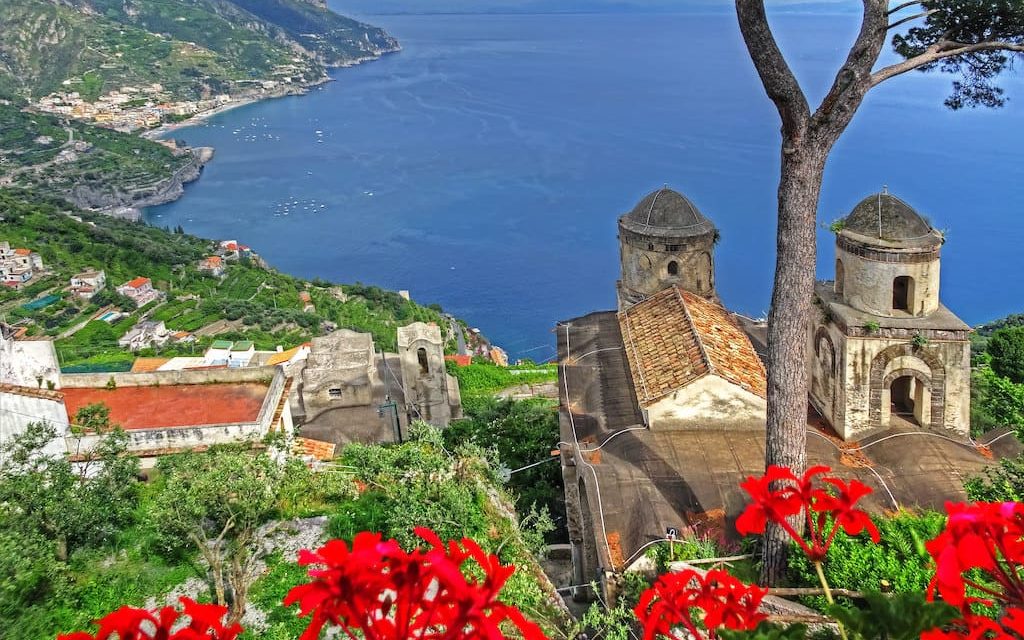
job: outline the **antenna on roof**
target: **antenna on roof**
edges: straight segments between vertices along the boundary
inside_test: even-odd
[[[878,238],[882,240],[882,204],[881,195],[885,194],[886,196],[888,193],[888,189],[887,185],[883,185],[883,189],[881,193],[877,196],[877,212],[878,234]]]

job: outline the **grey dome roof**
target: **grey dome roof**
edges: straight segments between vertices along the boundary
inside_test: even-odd
[[[677,191],[664,187],[645,196],[633,210],[620,218],[620,226],[640,234],[671,237],[687,237],[704,235],[715,231],[715,227],[697,208],[689,199]]]
[[[868,196],[858,203],[844,221],[842,231],[882,241],[886,244],[895,244],[911,246],[929,245],[941,242],[942,235],[931,226],[927,220],[901,199],[885,191]]]

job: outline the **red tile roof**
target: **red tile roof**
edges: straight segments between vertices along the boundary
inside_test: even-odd
[[[747,337],[736,325],[725,309],[719,304],[673,286],[618,314],[630,370],[641,406],[646,406],[708,374],[717,375],[761,397],[766,397],[766,375],[764,366]]]
[[[472,364],[472,355],[447,355],[443,357],[446,361],[450,361],[455,362],[457,366],[462,367]]]
[[[26,256],[27,255],[31,255],[32,251],[30,249],[24,248],[17,248],[13,250],[16,255]]]
[[[141,287],[148,283],[150,283],[150,279],[145,277],[138,277],[128,282],[125,286],[131,287],[136,289]]]
[[[336,448],[336,444],[302,437],[297,437],[294,442],[293,448],[293,452],[298,455],[311,456],[315,459],[321,461],[328,461],[334,458]]]
[[[222,258],[219,256],[210,256],[205,259],[205,264],[210,267],[218,267],[222,265]]]
[[[120,387],[110,390],[103,388],[63,388],[68,416],[72,419],[79,409],[93,403],[103,403],[109,407],[111,422],[127,429],[153,429],[255,422],[268,391],[268,385],[259,383],[216,383],[212,384]]]

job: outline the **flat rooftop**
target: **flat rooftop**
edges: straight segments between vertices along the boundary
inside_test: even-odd
[[[172,385],[107,388],[62,388],[69,419],[73,420],[78,410],[90,404],[101,403],[109,407],[111,422],[127,430],[173,428],[256,422],[270,385],[256,382],[184,385]]]

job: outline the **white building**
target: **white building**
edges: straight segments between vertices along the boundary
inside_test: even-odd
[[[70,292],[73,296],[88,300],[92,298],[96,293],[104,288],[106,284],[106,278],[104,270],[96,271],[90,270],[77,274],[70,279]]]

